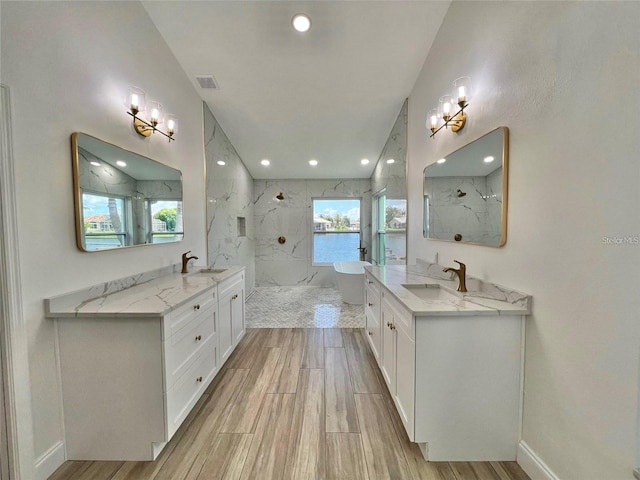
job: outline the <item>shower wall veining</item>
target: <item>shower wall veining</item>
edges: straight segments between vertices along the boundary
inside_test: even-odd
[[[335,278],[332,266],[312,266],[312,198],[361,198],[361,232],[362,244],[371,252],[371,183],[369,179],[347,179],[345,180],[255,180],[253,187],[254,194],[256,253],[255,261],[257,286],[292,286],[297,285],[336,286]],[[283,244],[277,243],[280,236],[284,236],[287,241]],[[285,197],[282,201],[275,198],[281,191]]]
[[[240,157],[210,110],[205,103],[204,108],[204,132],[206,165],[207,265],[218,267],[233,265],[245,266],[245,282],[247,295],[255,289],[255,261],[256,245],[254,224],[253,179]],[[219,165],[217,161],[223,161],[225,165]]]

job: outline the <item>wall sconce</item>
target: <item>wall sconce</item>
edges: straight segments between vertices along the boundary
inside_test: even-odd
[[[177,130],[177,121],[175,116],[170,114],[164,117],[162,105],[154,101],[145,102],[145,95],[144,91],[136,87],[130,87],[126,102],[128,109],[127,113],[133,117],[133,126],[135,131],[142,136],[148,137],[152,134],[157,132],[167,137],[170,141],[175,140],[174,135]],[[164,124],[166,119],[166,132],[159,129],[158,125]]]
[[[430,129],[431,133],[430,137],[433,138],[437,132],[444,128],[450,128],[452,132],[457,132],[463,128],[466,122],[467,116],[464,111],[468,104],[471,92],[470,77],[460,77],[453,82],[454,88],[453,95],[445,95],[439,98],[439,104],[437,109],[433,109],[429,112],[426,126]],[[444,123],[440,124],[441,120]]]

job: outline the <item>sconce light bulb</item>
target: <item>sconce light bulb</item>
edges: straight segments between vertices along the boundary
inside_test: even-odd
[[[130,108],[132,113],[135,115],[139,112],[139,98],[137,94],[131,94]]]
[[[175,122],[173,119],[169,119],[167,123],[167,133],[170,137],[171,136],[174,134],[175,128]]]
[[[458,87],[458,104],[461,105],[465,103],[466,103],[466,90],[465,86],[462,86]]]
[[[159,117],[159,113],[158,109],[154,109],[156,108],[152,109],[150,117],[150,123],[154,126],[156,126],[158,123]]]

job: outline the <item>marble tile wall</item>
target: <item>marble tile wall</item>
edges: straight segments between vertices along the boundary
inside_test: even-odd
[[[361,233],[363,246],[370,252],[371,226],[371,184],[369,179],[351,179],[349,180],[255,180],[253,184],[253,200],[255,217],[255,237],[256,241],[255,254],[256,286],[293,286],[298,285],[331,286],[336,285],[332,267],[312,266],[312,198],[361,198],[361,210],[362,214]],[[277,243],[280,236],[284,236],[287,241],[283,244]],[[285,197],[282,201],[275,198],[281,191]]]
[[[217,267],[233,265],[245,267],[246,293],[254,291],[256,272],[255,268],[256,240],[254,225],[253,179],[212,113],[205,103],[204,108],[204,128],[206,167],[207,222],[207,251],[208,265]],[[245,219],[245,233],[243,237],[238,224],[239,216]],[[224,161],[226,165],[218,165],[217,161]]]

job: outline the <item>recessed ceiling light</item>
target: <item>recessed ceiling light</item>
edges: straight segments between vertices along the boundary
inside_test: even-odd
[[[123,160],[119,160],[115,162],[117,163],[116,164],[121,167],[125,167],[127,166],[126,162],[122,161]]]
[[[307,15],[303,14],[295,14],[292,19],[292,25],[295,30],[302,33],[307,32],[310,28],[311,24],[311,20]]]
[[[90,164],[96,166],[101,166],[101,164],[99,162],[95,161],[90,161]]]
[[[311,166],[316,166],[318,165],[318,161],[316,160],[310,160],[309,163]]]
[[[369,164],[369,160],[365,158],[361,160],[361,164],[364,165],[365,165]]]
[[[442,158],[438,160],[437,161],[438,164],[442,164],[446,162],[446,158]]]
[[[490,163],[494,161],[494,157],[492,156],[488,156],[484,158],[484,162],[486,163]]]
[[[218,160],[217,163],[218,165],[223,166],[227,163],[221,160]]]
[[[395,160],[391,158],[392,159],[388,159],[386,162],[387,164],[391,164],[395,163]]]
[[[262,161],[261,159],[261,164],[264,166],[268,166],[270,165],[270,161],[267,159],[263,159]]]

